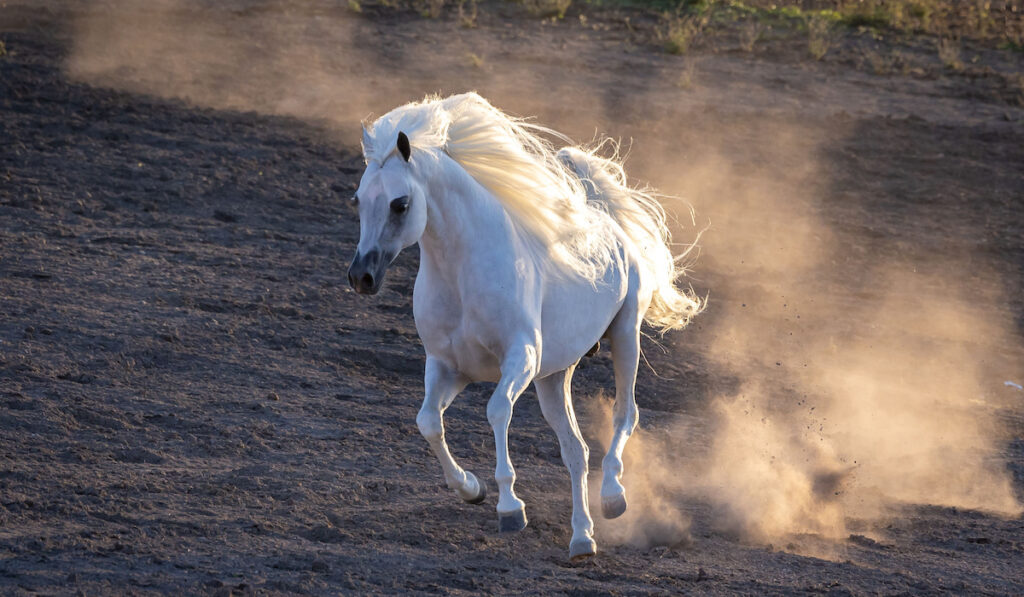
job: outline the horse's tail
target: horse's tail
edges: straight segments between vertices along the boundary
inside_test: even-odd
[[[644,317],[645,321],[662,332],[686,326],[692,317],[702,310],[704,302],[691,291],[677,285],[678,279],[684,275],[687,262],[692,261],[695,244],[688,246],[679,256],[673,256],[671,249],[671,235],[666,223],[666,213],[655,194],[648,190],[630,188],[623,169],[617,158],[606,158],[596,155],[596,150],[588,151],[573,147],[565,147],[558,152],[558,159],[575,173],[583,183],[587,193],[588,203],[608,213],[619,225],[636,246],[639,252],[638,258],[654,286],[652,301]]]

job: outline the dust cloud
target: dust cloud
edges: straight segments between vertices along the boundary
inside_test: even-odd
[[[1000,401],[1002,381],[1021,372],[1021,343],[1012,316],[1001,307],[1004,290],[997,272],[981,272],[962,255],[884,256],[824,214],[823,200],[833,192],[822,158],[830,144],[853,132],[836,124],[827,129],[784,118],[700,113],[676,102],[678,73],[652,71],[656,83],[632,91],[627,100],[645,108],[625,111],[619,103],[595,106],[562,100],[620,84],[549,56],[514,59],[498,68],[457,35],[441,47],[417,36],[414,28],[395,28],[400,39],[382,40],[372,22],[358,18],[337,2],[225,2],[214,7],[196,0],[114,1],[92,3],[77,18],[67,71],[74,79],[131,92],[184,100],[201,107],[261,112],[323,122],[352,146],[360,119],[428,93],[476,90],[513,112],[544,115],[544,123],[574,134],[599,129],[634,140],[628,171],[667,193],[685,197],[710,226],[704,234],[693,286],[710,290],[710,306],[693,328],[669,339],[709,360],[715,375],[737,380],[730,388],[714,386],[699,413],[643,415],[644,425],[627,445],[624,480],[631,508],[622,519],[598,522],[602,541],[645,547],[686,543],[694,508],[710,507],[716,525],[750,541],[788,545],[801,535],[842,540],[856,521],[858,534],[878,529],[899,504],[937,504],[1018,516],[1022,509],[1000,455],[1007,439],[1000,412],[1020,407]],[[598,401],[589,418],[602,439],[607,437],[609,401]],[[729,90],[695,89],[688,95],[708,104],[727,102]]]
[[[370,85],[374,76],[363,70],[367,60],[356,48],[361,37],[350,20],[327,18],[330,9],[310,4],[287,4],[224,2],[215,8],[196,0],[159,0],[152,2],[117,0],[93,3],[75,19],[73,43],[67,63],[68,76],[91,84],[158,97],[179,99],[200,107],[267,113],[323,121],[339,125],[352,119],[357,123],[371,111],[368,94],[354,82],[362,78]]]
[[[1001,277],[963,255],[915,255],[913,259],[881,258],[822,215],[822,198],[831,190],[818,156],[834,136],[793,123],[725,123],[719,139],[738,134],[745,149],[730,155],[704,144],[701,157],[681,167],[656,149],[642,161],[660,186],[685,195],[711,224],[701,239],[703,260],[696,272],[712,288],[705,329],[680,333],[678,345],[708,357],[721,373],[737,380],[735,388],[710,394],[703,425],[653,422],[657,435],[645,434],[625,450],[637,467],[625,466],[625,486],[638,492],[661,491],[662,503],[674,496],[678,508],[641,511],[639,520],[601,522],[606,534],[621,542],[639,545],[659,543],[647,533],[661,518],[669,528],[678,527],[679,504],[696,501],[715,511],[713,526],[753,542],[773,544],[818,557],[840,557],[840,544],[822,547],[822,540],[844,539],[851,534],[882,534],[883,523],[903,504],[927,504],[980,510],[1009,518],[1023,512],[1001,455],[1011,438],[1001,416],[1018,410],[1002,383],[1021,371],[1021,341],[1006,303]],[[595,428],[604,424],[605,414],[597,414]]]
[[[628,503],[627,512],[610,523],[598,517],[595,521],[600,541],[615,544],[627,544],[642,549],[658,546],[678,546],[691,544],[690,519],[675,500],[680,490],[676,478],[669,473],[679,464],[664,442],[643,429],[637,429],[628,444],[628,449],[623,455],[624,471],[643,471],[639,474],[628,474],[623,477]],[[613,399],[602,395],[593,398],[587,398],[580,413],[594,434],[591,445],[592,453],[603,457],[606,446],[596,445],[612,436],[612,419]],[[600,489],[600,468],[591,472],[598,477],[591,484],[590,506],[593,513],[601,512]]]
[[[202,0],[97,0],[79,11],[72,24],[73,37],[65,69],[72,80],[160,98],[176,99],[198,107],[294,117],[319,126],[348,146],[358,137],[360,121],[431,93],[449,94],[476,90],[514,113],[537,114],[550,103],[544,98],[571,93],[570,85],[548,76],[541,82],[532,65],[504,65],[498,70],[481,46],[495,46],[495,35],[467,28],[440,41],[422,35],[417,23],[393,23],[386,36],[372,20],[365,18],[345,3],[328,0],[287,0],[206,2]],[[586,126],[591,131],[595,125],[588,118]],[[514,39],[515,33],[499,32]]]

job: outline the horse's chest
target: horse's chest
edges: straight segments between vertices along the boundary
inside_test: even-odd
[[[480,338],[470,334],[456,334],[453,339],[451,357],[459,371],[476,381],[498,381],[501,376],[499,360],[492,347],[482,342]]]
[[[500,364],[492,342],[478,333],[478,328],[468,321],[462,320],[455,325],[440,325],[429,320],[422,322],[418,317],[417,324],[424,347],[428,355],[441,359],[475,381],[497,381],[500,377]]]
[[[414,313],[417,329],[427,355],[440,359],[475,381],[497,381],[500,377],[499,359],[496,354],[499,350],[499,338],[494,337],[490,326],[483,322],[470,310],[464,308],[457,296],[449,296],[442,293],[435,295],[418,292],[418,299],[414,303]]]

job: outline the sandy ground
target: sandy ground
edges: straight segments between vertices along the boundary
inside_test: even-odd
[[[3,594],[267,594],[446,593],[641,594],[654,593],[1019,594],[1024,592],[1024,524],[1019,516],[919,494],[887,502],[885,516],[846,513],[841,538],[812,533],[766,536],[733,524],[721,501],[684,492],[658,498],[685,521],[662,540],[613,539],[616,529],[598,523],[599,556],[579,564],[567,561],[570,492],[556,442],[529,391],[517,406],[510,441],[531,525],[518,535],[499,535],[492,503],[470,506],[451,495],[415,425],[424,359],[410,312],[417,251],[402,253],[377,298],[358,297],[346,287],[345,272],[358,235],[358,218],[346,202],[362,169],[355,132],[359,118],[433,91],[478,90],[501,106],[588,140],[596,130],[635,140],[630,169],[695,206],[698,224],[680,228],[681,241],[711,220],[691,283],[712,302],[692,328],[649,344],[637,388],[643,426],[653,439],[689,429],[677,455],[680,476],[711,455],[715,399],[783,367],[783,330],[796,331],[793,343],[816,347],[818,335],[775,316],[778,288],[814,289],[800,298],[842,313],[884,296],[971,294],[987,326],[957,335],[961,361],[938,367],[979,370],[989,419],[1003,430],[983,461],[1004,476],[1012,500],[1024,495],[1024,396],[1002,381],[1022,381],[1020,332],[1024,324],[1024,112],[1001,78],[944,73],[924,49],[903,50],[923,70],[883,76],[857,67],[857,39],[820,64],[802,57],[799,41],[778,40],[751,54],[719,47],[676,58],[634,38],[619,21],[545,23],[495,11],[469,30],[448,19],[331,9],[283,11],[259,2],[212,14],[173,13],[202,34],[145,35],[152,22],[112,3],[90,14],[55,3],[11,3],[0,10],[0,166],[0,588]],[[464,465],[486,479],[493,467],[493,443],[484,412],[488,386],[467,389],[446,416],[449,443]],[[575,389],[593,447],[602,441],[594,395],[613,386],[610,359],[604,351],[581,365]],[[760,325],[765,369],[741,365],[752,352],[721,346],[731,320]],[[878,263],[914,263],[934,277],[908,288],[869,273]],[[176,38],[181,60],[148,62],[158,53],[130,52],[142,37],[163,53]],[[998,72],[1021,72],[1021,58],[977,48]],[[230,37],[227,66],[208,63],[220,34]],[[316,47],[315,66],[299,69],[291,59]],[[258,49],[243,35],[270,18]],[[844,324],[838,335],[860,337],[859,326]],[[733,317],[761,304],[753,320]]]

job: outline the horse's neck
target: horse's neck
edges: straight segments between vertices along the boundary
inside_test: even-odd
[[[430,260],[434,267],[449,270],[467,259],[509,242],[512,231],[508,223],[508,217],[498,201],[466,173],[464,169],[447,156],[443,155],[435,166],[436,170],[426,174],[431,198],[428,204],[428,218],[426,228],[420,242],[422,257]]]

